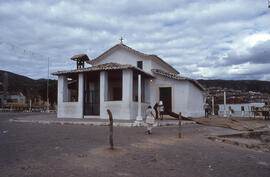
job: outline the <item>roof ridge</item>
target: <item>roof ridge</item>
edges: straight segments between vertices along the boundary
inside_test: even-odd
[[[119,47],[122,47],[128,50],[128,51],[132,51],[136,56],[136,54],[142,57],[145,57],[149,59],[153,59],[158,60],[162,63],[166,65],[171,69],[177,73],[179,74],[179,72],[169,64],[161,58],[155,54],[146,54],[137,50],[134,49],[124,44],[120,44],[122,43],[118,44],[117,44],[112,47],[97,57],[87,63],[94,65],[96,62],[96,61],[100,59],[104,56],[109,53],[113,50]]]

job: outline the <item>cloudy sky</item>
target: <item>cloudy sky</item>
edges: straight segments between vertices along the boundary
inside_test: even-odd
[[[86,53],[90,58],[94,58],[119,42],[119,38],[123,36],[125,44],[135,49],[148,54],[156,54],[177,69],[181,75],[198,79],[247,79],[270,80],[270,10],[266,0],[143,0],[132,1],[124,0],[113,1],[107,0],[92,1],[74,0],[57,1],[53,0],[35,0],[31,1],[17,0],[0,0],[0,70],[5,70],[28,76],[35,79],[47,77],[47,61],[50,60],[50,72],[75,68],[75,64],[69,58],[75,54]]]

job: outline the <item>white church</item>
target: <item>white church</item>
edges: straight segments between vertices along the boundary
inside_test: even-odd
[[[204,98],[203,94],[204,88],[195,80],[180,76],[178,71],[159,57],[155,55],[150,55],[134,50],[121,42],[103,53],[95,59],[91,60],[85,54],[73,56],[71,59],[77,62],[77,69],[71,70],[59,71],[51,74],[58,76],[58,105],[57,118],[93,118],[108,119],[107,109],[111,109],[114,119],[132,120],[141,121],[145,114],[146,107],[150,105],[153,107],[157,102],[162,101],[165,109],[164,113],[165,115],[173,112],[177,113],[181,112],[183,116],[192,117],[200,117],[204,116]],[[85,67],[85,62],[91,65],[90,67]]]

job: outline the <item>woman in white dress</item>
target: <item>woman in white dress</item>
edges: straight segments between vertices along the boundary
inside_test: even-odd
[[[155,117],[153,113],[152,107],[151,106],[148,106],[147,110],[146,108],[146,117],[147,129],[146,133],[150,134],[152,133],[151,131],[155,120],[154,116]]]

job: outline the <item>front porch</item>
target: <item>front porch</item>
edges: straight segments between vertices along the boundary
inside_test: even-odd
[[[111,110],[115,118],[121,120],[136,120],[141,121],[147,107],[151,103],[150,97],[151,83],[153,78],[154,77],[140,70],[132,68],[110,69],[103,69],[78,72],[71,72],[59,75],[58,76],[58,111],[57,118],[79,118],[102,119],[108,119],[107,109]]]

